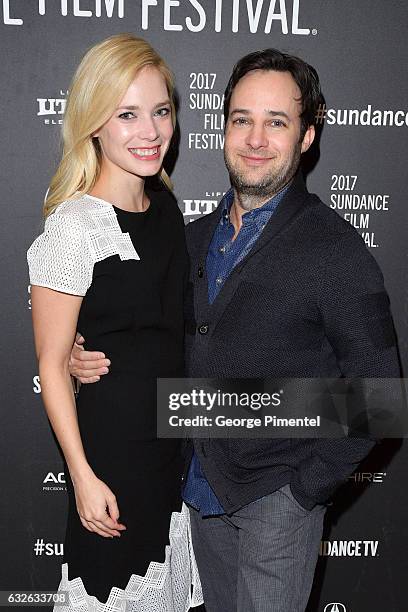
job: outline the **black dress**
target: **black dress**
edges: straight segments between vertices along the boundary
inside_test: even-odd
[[[183,219],[175,201],[167,192],[151,192],[149,209],[138,213],[125,211],[97,198],[85,195],[78,201],[66,202],[59,215],[74,216],[75,205],[82,215],[81,221],[94,261],[92,278],[82,302],[77,329],[85,336],[85,349],[103,351],[111,361],[110,372],[97,383],[82,385],[77,398],[78,422],[87,460],[94,472],[115,493],[120,513],[119,521],[128,527],[120,537],[106,538],[85,529],[79,520],[72,481],[65,465],[69,502],[68,521],[64,546],[63,573],[60,590],[68,590],[77,603],[83,599],[87,609],[96,609],[92,595],[109,607],[125,602],[124,610],[166,612],[182,612],[202,602],[198,584],[191,600],[191,584],[198,582],[190,535],[187,509],[182,504],[180,493],[182,461],[179,439],[156,439],[156,377],[182,377],[184,373],[183,328],[183,298],[188,269],[188,258],[185,244]],[[105,238],[120,246],[116,255],[104,243],[104,226],[108,227]],[[123,237],[132,240],[121,254]],[[83,222],[82,206],[87,208],[88,217]],[[98,231],[91,228],[99,214]],[[103,220],[107,211],[110,221]],[[130,247],[134,254],[128,257]]]

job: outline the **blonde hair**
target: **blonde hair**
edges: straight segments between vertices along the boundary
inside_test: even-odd
[[[100,173],[102,158],[98,140],[91,135],[108,121],[138,72],[147,65],[156,67],[164,77],[170,98],[173,127],[176,121],[174,101],[174,77],[168,66],[148,42],[131,34],[120,34],[112,36],[97,44],[88,50],[77,69],[71,83],[64,118],[62,132],[63,147],[62,158],[51,181],[44,205],[44,217],[50,215],[62,201],[72,198],[76,194],[88,193],[93,188]],[[171,181],[163,168],[160,173],[160,178],[171,189]]]

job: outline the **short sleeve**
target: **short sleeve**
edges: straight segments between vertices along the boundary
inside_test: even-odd
[[[27,253],[30,280],[31,284],[45,287],[65,293],[81,296],[85,295],[92,281],[93,269],[93,260],[91,256],[83,225],[78,217],[70,214],[62,214],[57,212],[51,215],[46,219],[44,231],[33,243]]]

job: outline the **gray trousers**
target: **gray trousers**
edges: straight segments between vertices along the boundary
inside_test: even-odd
[[[323,527],[323,523],[326,507],[318,504],[310,511],[303,508],[293,497],[288,484],[273,493],[247,505],[230,516],[203,517],[195,510],[190,508],[192,539],[202,585],[206,612],[304,612],[310,595]]]

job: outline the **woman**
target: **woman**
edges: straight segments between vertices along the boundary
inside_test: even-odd
[[[63,155],[48,192],[45,205],[45,229],[28,250],[34,330],[44,404],[64,455],[69,505],[60,590],[68,590],[72,603],[61,611],[83,601],[86,610],[122,610],[162,612],[182,612],[202,603],[198,576],[191,545],[187,510],[180,501],[181,456],[178,440],[156,440],[156,377],[183,376],[183,290],[188,267],[182,215],[168,190],[155,191],[146,189],[145,178],[159,176],[166,183],[170,182],[161,165],[172,138],[175,121],[172,74],[164,62],[147,42],[127,34],[113,36],[90,49],[79,65],[70,88],[63,128]],[[69,356],[77,327],[87,337],[87,347],[99,347],[111,356],[110,375],[97,385],[82,386],[75,404],[68,368]]]

